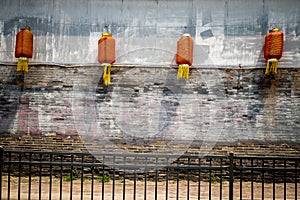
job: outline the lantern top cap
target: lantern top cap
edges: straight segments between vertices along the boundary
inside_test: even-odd
[[[277,32],[281,30],[277,27],[275,28],[274,28],[269,32]]]
[[[25,28],[25,30],[29,30],[30,31],[31,30],[30,26],[26,25]]]
[[[111,37],[112,35],[113,34],[106,32],[104,32],[103,31],[102,36],[107,36]]]
[[[187,36],[190,37],[192,36],[188,33],[184,33],[186,34],[183,34],[183,36]]]

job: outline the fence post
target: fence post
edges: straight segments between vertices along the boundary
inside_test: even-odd
[[[234,183],[233,170],[233,160],[234,154],[231,152],[229,156],[230,165],[229,168],[229,200],[233,200],[234,199],[233,196]]]
[[[4,147],[0,146],[0,199],[2,199],[2,178],[3,164],[3,148]]]

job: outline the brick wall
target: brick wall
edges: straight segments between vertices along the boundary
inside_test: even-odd
[[[263,154],[266,144],[270,153],[283,155],[288,154],[295,155],[299,150],[299,139],[298,135],[300,107],[300,91],[299,68],[281,68],[275,78],[265,77],[262,69],[244,68],[203,68],[191,69],[189,80],[185,81],[176,79],[176,69],[167,67],[136,67],[114,66],[111,75],[111,84],[107,87],[103,86],[102,73],[103,68],[99,66],[67,66],[45,65],[31,65],[27,74],[16,73],[16,65],[0,65],[0,72],[2,79],[0,83],[0,118],[0,134],[5,137],[0,142],[8,148],[42,148],[54,150],[69,150],[80,151],[87,146],[89,151],[94,150],[93,141],[99,145],[109,142],[115,148],[133,145],[143,146],[143,151],[154,151],[155,146],[182,146],[183,150],[189,147],[207,152],[214,147],[217,153],[226,153],[232,150],[243,153],[251,152]]]

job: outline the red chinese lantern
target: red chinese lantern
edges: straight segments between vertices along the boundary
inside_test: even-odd
[[[33,35],[31,31],[29,26],[26,26],[25,29],[21,29],[18,33],[16,37],[15,56],[18,60],[17,71],[23,71],[28,72],[28,58],[32,58],[33,50]]]
[[[182,78],[188,79],[189,73],[189,67],[192,65],[193,61],[193,40],[190,34],[184,34],[177,42],[177,46],[176,63],[179,65],[177,78]]]
[[[115,40],[110,33],[105,32],[101,35],[103,36],[98,40],[98,62],[105,65],[104,70],[103,77],[105,85],[108,85],[110,82],[110,74],[111,66],[115,61]]]
[[[277,73],[278,61],[282,56],[283,48],[283,42],[284,44],[283,37],[283,32],[280,31],[279,28],[273,28],[265,37],[264,57],[267,61],[266,74],[275,74]]]

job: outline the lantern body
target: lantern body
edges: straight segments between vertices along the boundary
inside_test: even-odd
[[[33,48],[33,35],[30,30],[20,30],[17,35],[16,38],[15,55],[16,59],[17,58],[21,57],[32,58]]]
[[[101,63],[106,63],[113,64],[115,61],[115,40],[111,35],[111,34],[104,33],[100,39],[98,41],[98,62]]]
[[[177,42],[177,50],[176,59],[176,63],[180,65],[181,64],[187,64],[190,66],[192,65],[193,61],[193,41],[192,37],[188,34],[184,34]]]
[[[264,56],[265,59],[267,60],[273,58],[275,58],[279,60],[282,56],[283,48],[283,32],[279,31],[274,31],[276,32],[271,32],[266,35],[265,38]]]

